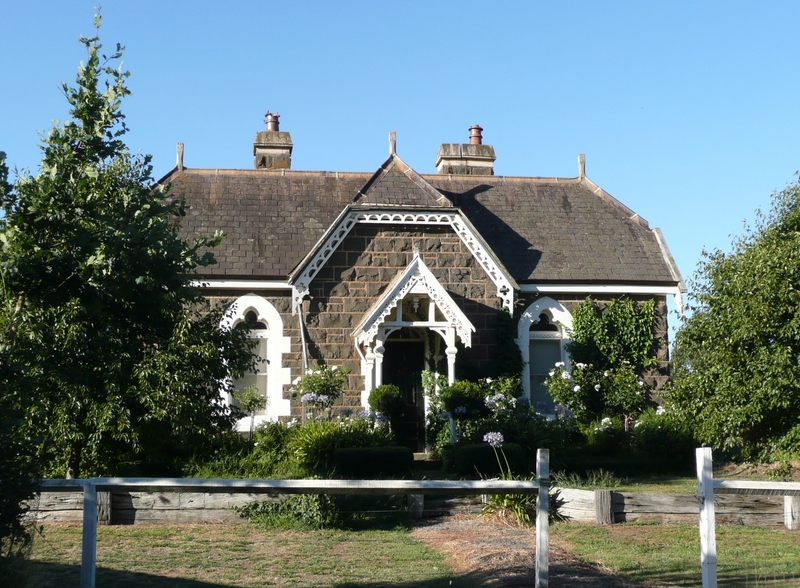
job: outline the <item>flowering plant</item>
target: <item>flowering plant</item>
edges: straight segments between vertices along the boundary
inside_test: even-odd
[[[536,507],[536,496],[532,494],[496,494],[491,496],[484,506],[482,514],[487,515],[498,515],[504,518],[513,515],[519,525],[529,526],[533,523],[530,514]],[[516,479],[512,474],[510,466],[502,446],[504,442],[504,437],[502,433],[495,431],[485,433],[482,440],[487,443],[493,448],[501,473],[501,480],[512,480]],[[499,458],[502,453],[505,468]]]
[[[335,400],[340,397],[346,385],[348,371],[334,366],[318,365],[312,368],[307,369],[305,373],[294,380],[291,392],[294,397],[299,397],[302,402],[311,404],[315,406],[326,407],[332,405]]]
[[[305,393],[300,398],[301,402],[305,404],[310,404],[314,406],[321,407],[325,407],[330,406],[331,400],[329,395],[310,393]]]
[[[563,363],[559,362],[549,373],[545,383],[552,398],[560,405],[572,413],[579,422],[586,424],[604,417],[636,417],[646,409],[649,401],[649,388],[629,363],[623,362],[617,367],[600,371],[590,364],[576,363],[571,372],[567,371]]]

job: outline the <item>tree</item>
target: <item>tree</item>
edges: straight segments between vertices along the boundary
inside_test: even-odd
[[[797,453],[800,447],[800,186],[795,182],[775,195],[769,214],[758,213],[755,228],[746,228],[744,235],[735,239],[730,254],[717,250],[704,254],[693,282],[688,311],[676,336],[669,401],[672,410],[693,428],[698,441],[719,448],[744,451],[745,457],[768,457],[781,450]]]
[[[218,244],[223,235],[188,242],[179,237],[177,221],[184,215],[185,203],[169,197],[168,191],[153,186],[149,156],[132,155],[121,138],[127,130],[119,104],[129,92],[125,84],[128,72],[110,66],[123,55],[120,44],[109,58],[102,54],[98,35],[80,40],[88,52],[87,62],[79,67],[76,86],[62,85],[72,116],[64,125],[56,124],[42,142],[43,155],[38,176],[22,175],[3,193],[0,260],[6,283],[6,300],[21,300],[24,330],[17,334],[16,348],[27,361],[19,376],[35,384],[34,396],[16,404],[24,416],[19,435],[43,438],[40,450],[50,463],[49,472],[71,476],[112,472],[121,461],[169,459],[179,448],[201,448],[209,439],[230,430],[235,416],[220,400],[220,392],[230,391],[231,380],[254,366],[245,324],[222,332],[219,327],[222,310],[207,308],[199,291],[190,282],[195,269],[215,262],[208,248]]]
[[[34,442],[30,439],[20,438],[16,433],[21,422],[23,414],[19,405],[32,395],[29,382],[17,376],[24,363],[17,352],[15,342],[22,326],[21,319],[22,302],[6,295],[5,281],[0,270],[0,291],[2,298],[0,309],[0,446],[2,450],[0,454],[0,580],[12,583],[10,563],[18,556],[24,553],[31,540],[29,529],[22,521],[27,508],[22,502],[33,497],[38,488],[39,468]],[[0,152],[0,195],[7,193],[11,188],[7,182],[8,170],[5,164],[5,153]]]

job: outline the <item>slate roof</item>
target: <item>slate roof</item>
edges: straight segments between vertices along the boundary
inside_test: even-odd
[[[392,154],[359,191],[354,199],[354,203],[360,206],[400,206],[423,207],[452,207],[452,203],[440,192],[435,189],[400,158],[396,154]]]
[[[172,195],[185,199],[190,207],[182,224],[182,233],[188,237],[211,236],[215,230],[223,230],[227,236],[215,253],[219,264],[203,270],[203,275],[214,276],[285,279],[347,206],[459,206],[517,282],[627,283],[674,286],[678,284],[648,223],[585,178],[530,178],[526,177],[421,175],[403,172],[396,166],[382,167],[375,173],[188,169],[174,170],[161,181],[172,184]],[[447,199],[439,199],[424,186],[432,186]],[[409,191],[409,181],[417,189]]]

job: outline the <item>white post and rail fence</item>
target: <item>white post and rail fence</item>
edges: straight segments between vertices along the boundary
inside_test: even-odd
[[[727,495],[734,494],[784,496],[784,526],[790,530],[800,530],[800,482],[777,482],[714,480],[711,448],[697,448],[696,454],[699,512],[699,527],[701,547],[700,557],[703,588],[717,588],[717,560],[715,510],[715,495]]]
[[[426,480],[287,480],[162,478],[99,478],[68,480],[43,480],[42,489],[51,492],[83,492],[81,588],[95,588],[96,553],[98,518],[98,494],[113,492],[147,492],[172,491],[218,493],[277,494],[350,494],[373,495],[407,495],[409,504],[421,504],[421,497],[427,495],[537,494],[536,533],[536,588],[547,588],[549,540],[548,530],[550,477],[549,472],[549,450],[540,448],[537,452],[536,479],[527,481],[503,480],[458,481]]]

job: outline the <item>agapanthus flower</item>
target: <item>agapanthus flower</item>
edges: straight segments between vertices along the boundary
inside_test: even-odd
[[[554,409],[555,413],[561,416],[571,418],[573,414],[567,407],[561,404],[555,404]]]
[[[463,415],[467,414],[467,408],[464,406],[459,406],[454,409],[454,413],[457,415]]]
[[[488,443],[494,448],[500,448],[504,442],[504,438],[501,432],[489,432],[484,435],[483,440]]]

